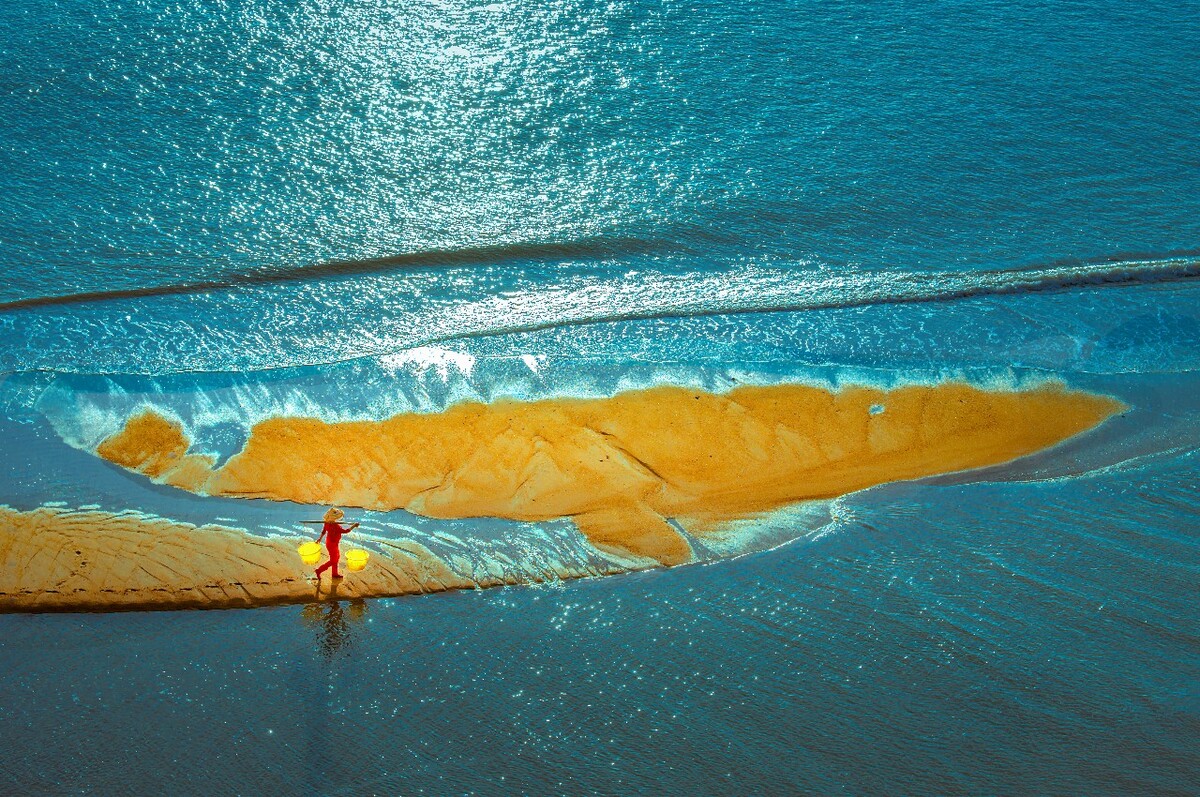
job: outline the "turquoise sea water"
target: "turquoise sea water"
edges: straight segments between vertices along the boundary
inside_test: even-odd
[[[594,396],[665,382],[721,390],[738,383],[899,384],[957,378],[1001,388],[1055,379],[1122,398],[1132,409],[1094,433],[1010,466],[864,490],[820,510],[766,518],[737,558],[715,549],[702,565],[571,582],[391,600],[214,612],[1,616],[0,790],[13,793],[348,794],[1200,794],[1200,609],[1200,464],[1200,11],[1184,3],[493,2],[13,2],[0,6],[0,433],[0,503],[24,510],[50,502],[238,525],[262,534],[290,526],[297,507],[186,496],[109,467],[87,452],[134,409],[148,404],[183,419],[201,446],[223,458],[239,450],[252,423],[277,413],[372,419],[472,398]],[[378,534],[405,533],[483,573],[497,567],[528,579],[592,555],[568,523],[440,522],[396,512],[370,518]]]

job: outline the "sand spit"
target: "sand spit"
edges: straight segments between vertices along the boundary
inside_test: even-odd
[[[263,538],[241,530],[212,525],[195,526],[131,512],[119,513],[42,508],[24,513],[0,506],[0,611],[47,611],[237,607],[305,601],[328,597],[332,581],[326,576],[319,596],[310,569],[301,563],[295,547],[306,538]],[[408,539],[377,542],[367,569],[346,575],[337,588],[340,598],[379,597],[500,585],[500,579],[477,582],[457,575],[425,547]]]
[[[382,421],[329,422],[316,418],[276,417],[255,424],[243,449],[218,469],[209,455],[189,453],[190,441],[181,425],[149,410],[128,419],[124,428],[98,445],[99,456],[158,481],[201,494],[362,507],[382,511],[401,508],[433,518],[498,517],[526,521],[571,517],[596,548],[673,565],[694,560],[690,544],[680,529],[701,536],[733,520],[751,517],[798,501],[833,497],[877,484],[1003,463],[1037,451],[1091,428],[1125,407],[1115,399],[1052,385],[1024,391],[989,391],[958,382],[883,390],[859,387],[835,391],[802,385],[744,386],[721,395],[678,387],[658,387],[597,399],[556,399],[458,404],[436,414],[401,414]]]

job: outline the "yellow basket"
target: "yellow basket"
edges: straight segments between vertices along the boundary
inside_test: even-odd
[[[360,571],[364,569],[367,563],[369,555],[367,551],[360,549],[352,549],[346,553],[346,565],[348,570],[353,571]]]
[[[306,564],[311,565],[315,564],[319,561],[321,553],[321,548],[318,543],[309,541],[298,546],[298,552],[302,560]]]

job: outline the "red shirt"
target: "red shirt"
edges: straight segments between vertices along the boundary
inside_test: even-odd
[[[329,521],[324,523],[323,532],[326,536],[326,541],[327,547],[332,549],[337,547],[343,534],[349,530],[344,528],[337,523]]]

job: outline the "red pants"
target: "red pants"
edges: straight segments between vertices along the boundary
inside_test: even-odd
[[[327,545],[327,549],[329,556],[329,561],[323,564],[316,569],[316,574],[318,577],[326,570],[333,567],[332,578],[341,578],[337,568],[340,557],[339,547],[337,543]]]

